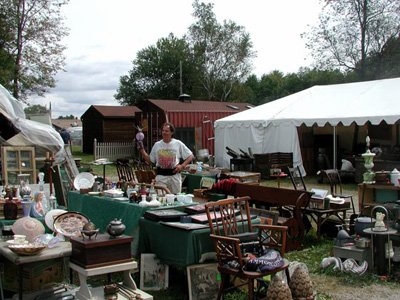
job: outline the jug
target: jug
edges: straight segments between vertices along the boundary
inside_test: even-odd
[[[399,186],[400,184],[399,182],[400,178],[400,173],[395,167],[392,172],[390,174],[390,179],[391,183],[395,186]]]

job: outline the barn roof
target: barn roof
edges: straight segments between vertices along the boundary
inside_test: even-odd
[[[133,118],[136,112],[140,112],[141,111],[138,107],[134,106],[110,106],[96,105],[92,105],[87,111],[94,109],[98,111],[102,116],[106,118],[109,117],[131,117]]]
[[[223,102],[217,101],[195,100],[187,101],[175,100],[171,100],[149,99],[148,101],[160,108],[166,112],[221,112],[234,113],[243,111],[255,107],[249,103]]]

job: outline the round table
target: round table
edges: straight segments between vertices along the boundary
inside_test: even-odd
[[[384,231],[375,231],[374,228],[367,228],[362,231],[371,235],[371,242],[372,264],[377,266],[377,275],[387,275],[386,268],[386,262],[385,264],[386,257],[385,242],[387,236],[388,248],[390,244],[390,236],[398,232],[395,230],[390,228]],[[388,249],[389,253],[388,258],[388,273],[390,274],[391,270],[391,266],[390,249]]]

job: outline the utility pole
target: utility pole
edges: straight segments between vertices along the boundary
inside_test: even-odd
[[[183,93],[182,80],[182,62],[181,60],[179,64],[180,68],[180,95],[184,94]]]

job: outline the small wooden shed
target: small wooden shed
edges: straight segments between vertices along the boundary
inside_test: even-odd
[[[134,125],[135,125],[135,114],[141,111],[137,106],[111,106],[91,105],[88,109],[81,117],[83,132],[83,144],[82,149],[83,153],[93,153],[93,142],[95,138],[99,142],[125,142],[134,139],[136,132]]]

